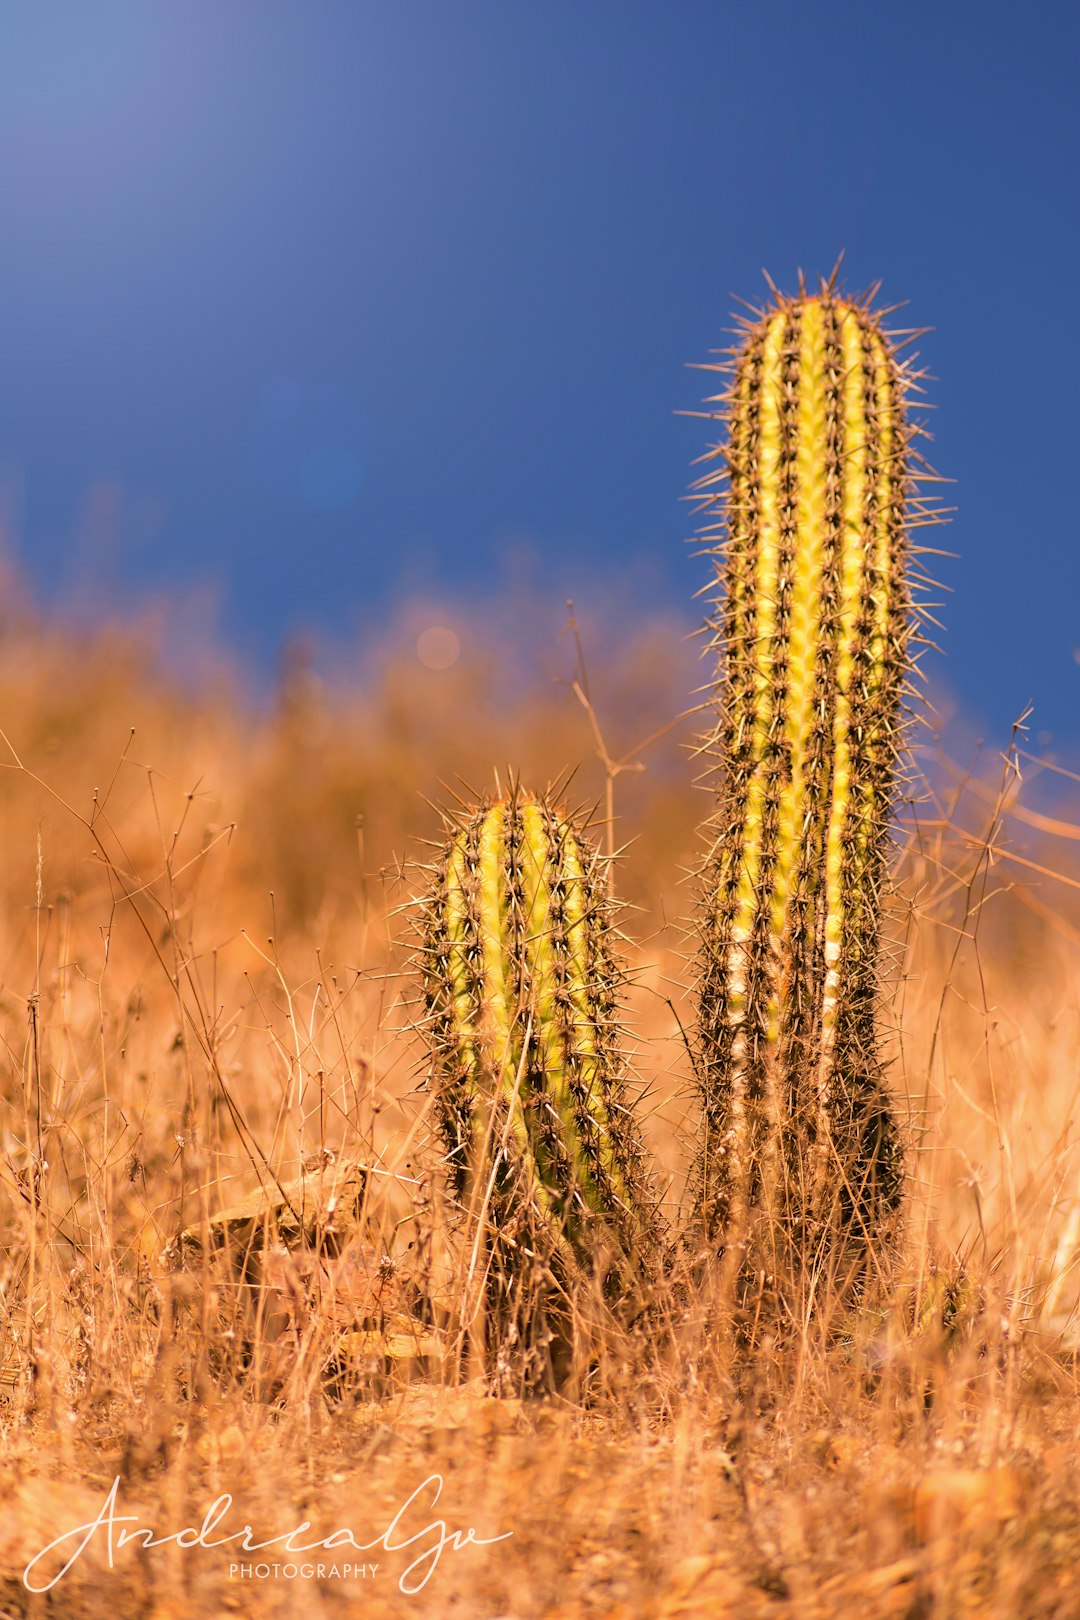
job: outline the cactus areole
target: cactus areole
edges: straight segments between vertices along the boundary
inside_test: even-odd
[[[602,1251],[604,1227],[624,1251],[641,1248],[653,1222],[644,1164],[624,1080],[617,1014],[623,974],[616,957],[604,865],[578,824],[548,800],[518,790],[453,821],[423,908],[421,959],[438,1122],[458,1199],[490,1232],[493,1244],[526,1241],[590,1266]]]
[[[914,379],[866,301],[847,301],[829,285],[785,299],[750,322],[726,365],[730,386],[710,403],[727,426],[727,440],[695,487],[709,514],[704,534],[715,547],[719,588],[714,620],[716,729],[707,741],[717,793],[705,870],[698,987],[698,1069],[705,1114],[699,1178],[704,1226],[710,1237],[744,1244],[760,1211],[759,1230],[807,1236],[818,1224],[864,1231],[897,1202],[902,1165],[875,1032],[881,899],[912,626],[907,529],[918,502],[905,401]]]

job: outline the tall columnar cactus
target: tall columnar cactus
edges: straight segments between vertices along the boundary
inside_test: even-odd
[[[614,928],[604,865],[579,824],[548,800],[518,790],[453,820],[423,905],[420,954],[437,1115],[457,1198],[485,1235],[496,1290],[507,1291],[525,1256],[539,1254],[562,1273],[605,1265],[614,1277],[649,1260],[658,1234],[658,1220],[626,1084],[618,1027],[618,1004],[624,976],[613,947]]]
[[[706,1118],[699,1177],[705,1231],[721,1246],[768,1272],[781,1242],[803,1253],[828,1229],[866,1236],[898,1202],[902,1164],[875,1034],[881,898],[912,628],[908,527],[925,509],[918,498],[906,401],[914,378],[866,300],[845,300],[831,284],[785,299],[746,324],[741,342],[716,369],[729,371],[729,387],[709,402],[727,426],[727,442],[708,458],[717,462],[694,487],[710,511],[705,533],[718,556],[716,729],[707,742],[719,789],[705,871],[696,1056]]]

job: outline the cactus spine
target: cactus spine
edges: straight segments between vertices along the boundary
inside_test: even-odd
[[[496,1287],[506,1291],[524,1252],[540,1252],[565,1275],[570,1267],[594,1269],[611,1250],[645,1259],[657,1232],[655,1209],[624,1078],[617,1019],[623,973],[612,946],[613,925],[603,863],[574,819],[559,811],[549,799],[518,791],[487,803],[453,822],[423,905],[421,963],[437,1115],[456,1195],[484,1224]]]
[[[719,610],[711,623],[718,660],[716,729],[705,745],[715,764],[718,796],[706,866],[698,996],[698,1067],[706,1121],[699,1175],[704,1230],[731,1252],[749,1252],[758,1271],[773,1269],[784,1234],[804,1255],[815,1233],[838,1228],[864,1236],[899,1199],[901,1160],[875,1035],[880,905],[912,633],[907,528],[918,510],[906,398],[913,380],[866,301],[846,301],[829,282],[760,313],[731,355],[728,390],[709,402],[728,426],[728,439],[695,489],[711,513],[704,535],[717,543]]]

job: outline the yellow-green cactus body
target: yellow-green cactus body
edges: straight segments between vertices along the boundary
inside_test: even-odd
[[[761,1231],[806,1233],[816,1221],[864,1224],[897,1200],[901,1164],[875,1036],[880,897],[899,737],[900,697],[909,667],[910,599],[905,570],[905,508],[912,482],[903,367],[866,304],[849,302],[826,289],[782,300],[749,329],[733,355],[731,388],[722,396],[729,440],[697,487],[707,503],[718,502],[720,610],[715,623],[718,725],[707,746],[716,766],[718,798],[705,874],[697,1053],[706,1120],[699,1177],[706,1230],[723,1243],[745,1244],[758,1211]]]
[[[454,824],[424,904],[421,959],[438,1120],[459,1201],[484,1219],[494,1247],[503,1246],[503,1262],[521,1240],[590,1267],[604,1251],[604,1230],[624,1252],[644,1257],[657,1232],[655,1209],[626,1087],[617,1026],[618,996],[624,978],[612,947],[611,909],[599,856],[574,822],[545,799],[519,792],[480,807]]]

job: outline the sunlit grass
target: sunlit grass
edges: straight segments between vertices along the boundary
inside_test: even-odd
[[[895,865],[892,1078],[911,1143],[911,1190],[901,1253],[878,1255],[881,1288],[861,1313],[820,1304],[740,1358],[697,1297],[674,1285],[635,1332],[582,1327],[583,1357],[566,1389],[544,1398],[491,1400],[454,1328],[460,1257],[440,1183],[401,944],[406,903],[445,798],[508,770],[540,785],[579,765],[570,793],[606,825],[606,778],[590,716],[618,761],[692,704],[693,657],[666,623],[605,644],[585,626],[589,706],[572,637],[555,642],[548,670],[503,683],[468,633],[452,666],[427,667],[408,617],[356,674],[328,680],[294,657],[271,704],[254,705],[222,670],[182,689],[159,672],[138,626],[82,637],[25,613],[0,639],[0,719],[7,741],[0,787],[0,1015],[6,1074],[0,1121],[0,1592],[7,1614],[425,1613],[438,1616],[1063,1615],[1077,1612],[1076,1300],[1080,1289],[1080,910],[1068,839],[1016,817],[1016,773],[999,762],[962,781],[928,753],[920,802],[905,810]],[[619,891],[630,901],[631,1041],[673,1219],[694,1147],[683,954],[702,798],[692,790],[691,719],[652,742],[613,786]],[[309,1519],[323,1537],[344,1524],[373,1540],[412,1492],[438,1473],[444,1498],[411,1518],[510,1538],[444,1555],[420,1594],[398,1589],[410,1555],[380,1548],[377,1577],[232,1581],[226,1550],[130,1549],[108,1570],[97,1541],[44,1606],[20,1582],[27,1559],[66,1528],[92,1520],[117,1475],[125,1510],[164,1534],[200,1522],[220,1491],[236,1496],[230,1530],[251,1522],[268,1537]],[[282,1253],[254,1210],[273,1203],[304,1218],[316,1206],[307,1252]],[[326,1242],[326,1206],[356,1163],[368,1172],[351,1223]]]

